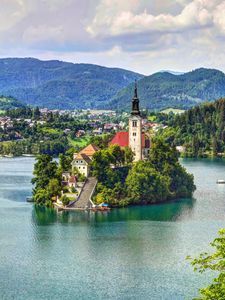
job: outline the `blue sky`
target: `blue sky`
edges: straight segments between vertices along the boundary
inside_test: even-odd
[[[225,53],[224,49],[225,35],[225,0],[0,0],[0,57],[36,57],[42,59],[57,59],[65,61],[91,63],[113,67],[120,67],[146,74],[150,74],[159,70],[169,69],[179,71],[186,71],[201,67],[217,68],[225,72]]]

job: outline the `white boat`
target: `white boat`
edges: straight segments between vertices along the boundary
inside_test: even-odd
[[[224,180],[220,179],[222,180],[217,180],[217,184],[225,184],[225,180]]]

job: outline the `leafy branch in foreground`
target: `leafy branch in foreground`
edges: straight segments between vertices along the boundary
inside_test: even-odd
[[[203,273],[208,270],[215,271],[218,275],[209,286],[205,288],[201,288],[200,291],[201,296],[194,300],[225,300],[225,228],[219,231],[219,235],[210,245],[216,249],[214,253],[212,254],[205,253],[201,253],[198,258],[192,259],[190,256],[186,258],[191,260],[191,264],[194,266],[194,270]]]

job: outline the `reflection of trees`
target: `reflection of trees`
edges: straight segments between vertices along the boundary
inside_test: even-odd
[[[56,223],[67,224],[74,224],[82,222],[90,223],[103,222],[111,222],[135,220],[165,221],[175,221],[179,219],[182,220],[182,216],[191,214],[195,203],[195,199],[183,199],[178,201],[169,203],[163,204],[144,206],[139,206],[129,207],[118,209],[113,209],[109,212],[76,211],[67,211],[57,212],[56,210],[43,207],[34,206],[32,217],[33,223],[36,225],[42,225],[40,226],[48,225]]]

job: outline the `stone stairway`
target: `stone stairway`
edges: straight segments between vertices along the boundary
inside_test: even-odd
[[[77,200],[70,205],[69,206],[70,208],[83,209],[90,207],[90,200],[93,194],[97,183],[97,179],[94,177],[88,177],[82,190]]]

